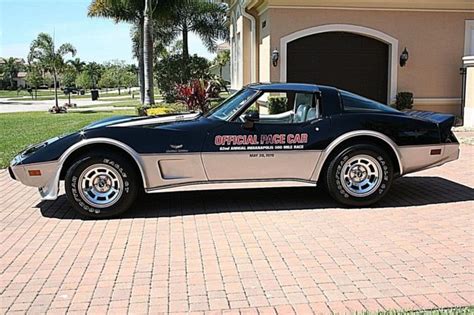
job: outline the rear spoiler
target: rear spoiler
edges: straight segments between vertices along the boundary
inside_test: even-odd
[[[456,117],[454,115],[450,114],[432,112],[424,111],[406,111],[404,112],[410,116],[430,121],[435,123],[439,126],[441,141],[444,142],[448,142],[452,135],[451,129],[454,125]]]

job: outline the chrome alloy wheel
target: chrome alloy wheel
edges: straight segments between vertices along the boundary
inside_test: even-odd
[[[81,174],[78,181],[79,188],[78,190],[80,195],[85,202],[91,206],[97,208],[106,208],[116,203],[120,198],[123,192],[124,187],[122,177],[118,171],[118,170],[111,166],[104,164],[94,164],[85,169]]]
[[[367,155],[357,155],[348,159],[344,164],[340,175],[340,179],[342,187],[349,195],[356,197],[364,197],[373,193],[381,185],[383,173],[382,167],[378,161],[374,157]]]

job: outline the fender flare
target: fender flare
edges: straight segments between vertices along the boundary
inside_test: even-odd
[[[84,139],[70,147],[63,153],[59,159],[59,164],[58,171],[60,172],[62,168],[64,163],[70,155],[78,149],[88,145],[95,144],[105,144],[112,145],[127,152],[133,159],[137,165],[140,171],[144,186],[145,187],[146,183],[146,179],[145,174],[143,170],[143,161],[138,153],[133,149],[129,146],[119,141],[108,138],[100,137],[98,138]]]
[[[376,138],[385,142],[393,151],[397,159],[398,164],[400,171],[400,175],[404,174],[403,167],[402,158],[400,152],[396,143],[387,136],[379,132],[370,130],[358,130],[346,133],[340,136],[331,142],[321,154],[319,158],[316,166],[311,177],[312,180],[316,181],[318,180],[323,166],[330,155],[338,145],[347,140],[360,136],[366,136]]]
[[[59,191],[59,187],[60,175],[64,164],[68,157],[78,149],[88,145],[95,144],[106,144],[111,145],[123,150],[129,154],[138,166],[143,182],[144,188],[146,188],[147,182],[143,168],[143,161],[138,153],[133,149],[129,146],[119,141],[113,139],[107,138],[94,138],[90,139],[85,139],[78,142],[73,145],[66,150],[60,157],[57,161],[57,168],[56,173],[52,180],[44,187],[40,188],[40,193],[44,200],[53,200],[57,198]]]

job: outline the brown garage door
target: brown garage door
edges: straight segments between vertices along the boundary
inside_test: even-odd
[[[384,103],[387,103],[388,77],[388,55],[389,49],[387,44],[372,38],[347,32],[328,32],[308,36],[289,42],[287,48],[287,82],[313,83],[338,87]]]

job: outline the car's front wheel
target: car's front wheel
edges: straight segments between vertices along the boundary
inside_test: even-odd
[[[347,147],[336,154],[330,162],[327,170],[325,174],[326,186],[334,199],[343,204],[351,206],[367,206],[375,203],[382,199],[389,189],[393,179],[393,164],[389,156],[381,149],[376,146],[369,144],[357,144]]]
[[[76,211],[84,215],[93,218],[106,218],[116,216],[128,210],[134,201],[139,190],[139,181],[134,167],[125,159],[119,155],[103,152],[97,152],[82,157],[69,168],[65,177],[65,181],[66,195]]]

